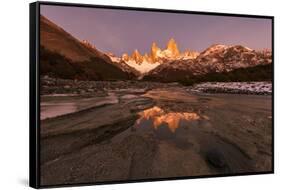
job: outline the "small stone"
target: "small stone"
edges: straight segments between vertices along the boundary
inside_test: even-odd
[[[213,166],[217,168],[224,168],[226,165],[226,161],[223,155],[220,151],[216,149],[211,149],[213,150],[208,151],[206,155],[207,161]]]
[[[79,90],[80,95],[81,94],[85,94],[87,92],[84,90]]]

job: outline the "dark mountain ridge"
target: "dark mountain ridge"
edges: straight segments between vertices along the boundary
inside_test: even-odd
[[[137,77],[128,65],[125,71],[118,65],[112,62],[110,58],[105,54],[96,49],[94,46],[90,46],[86,43],[78,40],[61,28],[43,16],[40,16],[40,48],[41,74],[52,75],[56,77],[62,78],[84,80],[123,80],[134,79]]]
[[[239,69],[245,69],[262,65],[270,65],[268,68],[272,67],[271,66],[272,60],[272,56],[271,51],[256,51],[239,45],[233,46],[228,46],[216,44],[208,48],[204,51],[200,53],[196,59],[182,60],[177,60],[168,62],[160,65],[148,73],[144,76],[144,80],[149,80],[166,82],[183,81],[187,81],[196,78],[200,78],[200,76],[205,76],[208,74],[214,74],[225,73],[233,71]]]

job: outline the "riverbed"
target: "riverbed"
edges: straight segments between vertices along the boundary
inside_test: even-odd
[[[41,103],[43,111],[41,117],[41,185],[48,184],[90,183],[105,181],[114,181],[193,176],[246,173],[251,172],[263,172],[272,170],[272,109],[271,95],[218,94],[214,93],[192,92],[182,86],[174,84],[163,88],[137,88],[109,89],[98,95],[88,93],[86,97],[80,94],[72,95],[50,95],[43,98]]]

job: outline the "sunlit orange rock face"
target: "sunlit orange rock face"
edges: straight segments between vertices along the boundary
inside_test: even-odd
[[[129,61],[129,57],[130,58],[128,54],[126,53],[125,52],[122,56],[122,60],[127,61]]]
[[[187,49],[182,53],[184,57],[192,59],[194,59],[199,56],[199,52],[194,51]]]
[[[151,56],[149,56],[146,52],[143,57],[143,60],[147,62],[153,62]]]
[[[151,120],[153,125],[154,129],[156,129],[163,124],[167,124],[171,132],[175,132],[175,131],[179,126],[181,120],[190,121],[194,120],[198,120],[200,118],[198,114],[190,112],[170,112],[168,113],[166,112],[162,109],[156,106],[153,107],[144,111],[140,113],[140,117],[137,121],[137,124],[140,124],[141,121],[146,120]]]
[[[168,43],[167,46],[167,50],[169,50],[172,54],[173,57],[178,57],[180,54],[180,52],[177,45],[176,41],[172,38],[171,38]]]
[[[150,53],[146,53],[142,55],[138,50],[136,50],[129,56],[128,54],[124,53],[122,57],[122,60],[126,62],[127,61],[134,61],[139,65],[143,63],[143,62],[147,62],[152,64],[157,62],[162,63],[168,60],[174,60],[183,58],[194,59],[199,55],[199,53],[195,51],[189,50],[188,49],[183,52],[181,52],[174,38],[171,38],[168,42],[166,46],[166,49],[161,50],[155,42],[152,43]]]
[[[151,58],[153,62],[157,62],[158,60],[158,55],[160,51],[161,53],[161,50],[157,45],[155,42],[153,42],[151,48]]]
[[[141,54],[140,54],[138,50],[136,50],[132,53],[131,58],[131,59],[135,60],[137,64],[139,64],[143,62],[143,58]]]

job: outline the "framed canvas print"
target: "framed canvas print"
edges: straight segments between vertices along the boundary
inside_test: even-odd
[[[36,2],[30,4],[30,186],[35,188],[149,181],[273,173],[274,169],[273,86],[274,42],[274,17],[268,16],[152,9],[48,2]]]

